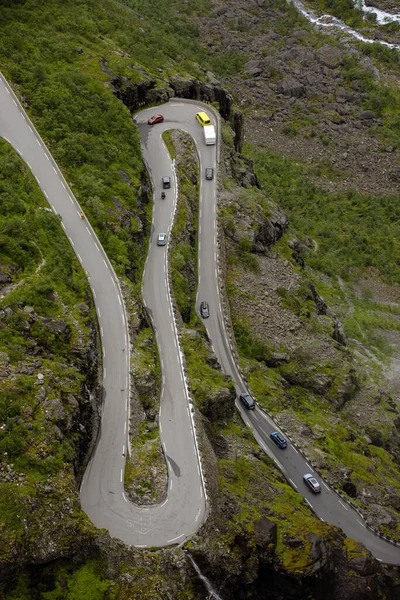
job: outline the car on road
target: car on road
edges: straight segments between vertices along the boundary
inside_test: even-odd
[[[303,476],[303,479],[305,482],[310,488],[313,493],[317,493],[321,492],[321,488],[320,485],[316,479],[312,474],[308,473]]]
[[[202,301],[200,305],[200,313],[202,318],[204,319],[209,317],[210,315],[209,306],[208,302],[204,301]]]
[[[283,449],[287,447],[287,441],[279,432],[275,431],[270,434],[271,441],[272,440],[279,448]]]
[[[164,121],[164,117],[162,115],[158,114],[157,114],[148,119],[148,124],[151,125],[152,125],[163,122]]]
[[[166,176],[162,178],[162,185],[163,189],[169,189],[171,186],[171,178],[168,176]]]
[[[160,246],[165,246],[167,241],[167,234],[165,233],[159,233],[157,237],[157,245]]]
[[[248,394],[246,393],[242,393],[241,395],[240,393],[240,398],[241,402],[245,405],[246,408],[250,410],[255,409],[255,402],[253,398]]]
[[[211,167],[207,167],[205,170],[205,174],[206,180],[212,180],[214,176],[214,169]]]
[[[196,113],[196,118],[199,123],[203,126],[209,126],[211,125],[211,121],[207,113],[203,112],[200,112]]]

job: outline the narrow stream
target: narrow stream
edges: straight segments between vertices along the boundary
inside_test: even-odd
[[[312,9],[306,8],[300,0],[287,0],[295,5],[301,14],[307,18],[311,23],[321,27],[340,30],[352,37],[360,41],[368,43],[378,43],[392,49],[394,48],[400,51],[400,44],[395,44],[365,37],[335,17],[334,16],[325,14],[321,16],[317,16]],[[400,13],[392,14],[372,7],[368,7],[365,5],[365,1],[361,0],[358,2],[356,0],[355,4],[359,4],[364,13],[372,13],[376,15],[378,25],[390,22],[400,22]]]
[[[189,558],[192,563],[195,570],[207,591],[209,595],[208,598],[210,600],[222,600],[222,599],[217,592],[207,577],[203,574],[195,561],[192,556],[188,554]]]
[[[364,13],[371,13],[376,15],[376,22],[379,24],[383,24],[396,21],[400,23],[400,13],[392,13],[386,12],[377,8],[373,7],[366,6],[365,0],[359,0],[359,2],[356,2]]]

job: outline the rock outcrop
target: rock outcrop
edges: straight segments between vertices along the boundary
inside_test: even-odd
[[[110,77],[110,85],[115,95],[133,112],[147,104],[161,104],[173,97],[200,100],[206,102],[215,102],[219,104],[221,117],[230,122],[235,135],[235,147],[237,151],[241,152],[244,138],[243,117],[240,111],[234,110],[232,96],[221,86],[212,73],[208,73],[208,81],[201,81],[191,78],[184,78],[176,74],[168,81],[150,78],[140,83],[133,83],[126,77],[114,75],[102,58],[100,64],[102,68]]]

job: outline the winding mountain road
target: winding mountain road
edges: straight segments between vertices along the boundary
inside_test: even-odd
[[[159,204],[155,212],[143,288],[148,310],[154,325],[161,355],[163,379],[160,420],[161,435],[168,466],[168,497],[161,505],[150,507],[138,507],[128,500],[124,492],[124,470],[126,454],[128,450],[129,390],[129,337],[124,304],[117,277],[94,232],[88,222],[80,218],[81,210],[62,174],[2,74],[0,80],[0,135],[10,143],[30,168],[53,211],[62,216],[62,226],[89,279],[96,307],[103,350],[103,372],[104,404],[98,440],[82,482],[80,493],[82,508],[97,527],[107,529],[113,537],[119,538],[129,545],[143,546],[161,546],[181,542],[194,533],[203,522],[206,510],[206,500],[191,410],[178,347],[176,329],[172,317],[166,265],[168,247],[157,247],[154,226],[169,232],[176,201],[176,187],[171,188],[168,201]],[[168,154],[160,145],[160,140],[149,136],[149,148],[157,158],[157,167],[153,168],[154,176],[161,177],[161,173],[173,175]],[[179,127],[177,121],[170,126]]]
[[[217,146],[204,146],[202,127],[195,121],[195,113],[204,107],[193,102],[172,101],[161,108],[165,118],[164,124],[148,127],[147,119],[155,110],[143,110],[135,119],[140,129],[144,159],[153,182],[155,199],[149,249],[143,280],[143,297],[156,333],[162,369],[162,386],[160,420],[160,434],[168,466],[168,496],[162,504],[151,507],[139,507],[130,502],[124,492],[123,475],[128,444],[129,394],[129,337],[124,305],[117,278],[90,224],[80,219],[80,208],[61,173],[4,78],[0,75],[0,133],[17,151],[31,170],[54,212],[61,215],[63,228],[89,278],[96,306],[103,348],[103,380],[105,398],[99,437],[81,486],[81,505],[96,526],[107,529],[111,535],[138,547],[179,544],[192,535],[204,521],[207,506],[190,400],[188,396],[169,290],[167,260],[168,246],[157,246],[156,239],[159,231],[169,235],[176,205],[177,185],[173,164],[161,137],[164,130],[178,128],[189,132],[195,141],[198,153],[201,173],[199,224],[199,278],[197,306],[201,300],[209,301],[211,314],[204,323],[223,371],[234,378],[238,392],[247,391],[230,349],[221,305],[218,278],[217,218],[216,179],[208,182],[204,176],[205,167],[217,165]],[[361,542],[380,560],[386,563],[400,564],[400,547],[389,543],[366,528],[359,514],[322,481],[322,493],[314,496],[305,486],[302,479],[304,473],[314,471],[293,445],[282,451],[271,442],[269,435],[277,426],[257,407],[255,411],[247,411],[237,402],[243,419],[251,428],[259,444],[275,461],[294,489],[298,490],[320,518],[342,528],[347,535]],[[166,191],[166,200],[161,200],[161,178],[167,174],[173,179],[171,189]],[[218,126],[214,113],[213,122]]]

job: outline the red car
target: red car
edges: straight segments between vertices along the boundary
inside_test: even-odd
[[[164,118],[162,115],[155,115],[148,119],[148,124],[151,125],[152,125],[163,122]]]

